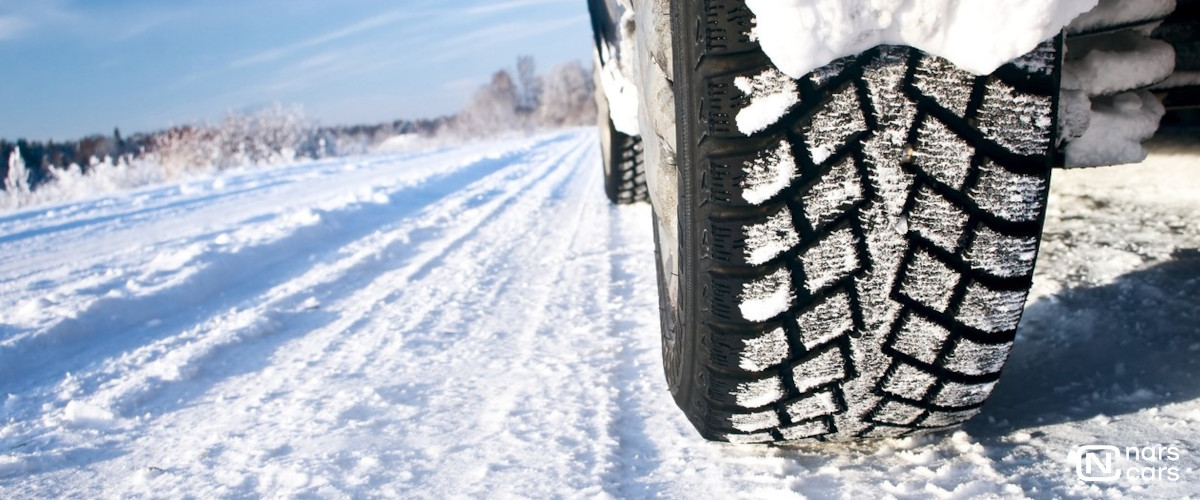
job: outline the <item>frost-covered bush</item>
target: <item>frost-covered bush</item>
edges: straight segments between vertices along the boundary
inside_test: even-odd
[[[491,81],[477,90],[454,120],[449,130],[452,135],[461,139],[468,139],[517,132],[528,132],[539,129],[591,124],[595,122],[596,110],[593,96],[596,89],[589,70],[577,61],[556,66],[546,75],[535,74],[532,57],[520,57],[518,61],[518,77],[515,81],[507,69],[494,74]]]
[[[173,128],[153,139],[148,159],[158,162],[170,175],[185,170],[210,167],[220,169],[243,166],[280,163],[294,161],[302,151],[315,141],[315,128],[299,107],[278,104],[250,113],[229,113],[221,123],[214,126],[189,126]]]
[[[537,116],[537,123],[543,127],[554,127],[588,125],[596,123],[596,109],[594,97],[594,81],[589,72],[577,61],[556,66],[543,80],[543,90]]]

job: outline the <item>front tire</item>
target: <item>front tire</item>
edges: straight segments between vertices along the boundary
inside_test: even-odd
[[[740,0],[672,1],[679,183],[678,241],[659,241],[658,255],[676,255],[679,280],[660,280],[664,327],[664,364],[675,401],[705,438],[738,442],[766,442],[808,439],[837,440],[906,435],[955,426],[979,412],[1008,355],[1029,289],[1043,220],[1055,142],[1061,41],[1051,41],[987,77],[975,77],[913,48],[884,46],[834,62],[796,81],[783,76],[748,36],[751,15]],[[778,92],[782,89],[797,100],[782,118],[747,136],[737,127],[738,114],[754,102],[755,92]]]

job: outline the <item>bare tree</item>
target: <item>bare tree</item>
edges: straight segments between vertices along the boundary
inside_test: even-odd
[[[521,87],[517,104],[518,111],[525,113],[531,113],[535,111],[539,108],[543,88],[541,76],[536,73],[536,67],[533,56],[518,56],[517,67],[518,80]]]

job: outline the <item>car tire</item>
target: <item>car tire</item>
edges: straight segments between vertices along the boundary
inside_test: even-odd
[[[1059,158],[1055,148],[1062,41],[1052,40],[987,76],[972,76],[944,60],[907,47],[884,46],[838,60],[799,79],[784,78],[750,36],[752,17],[741,0],[671,1],[678,172],[677,242],[657,237],[665,371],[675,401],[704,438],[736,442],[839,440],[903,436],[955,426],[979,412],[1009,354],[1030,285],[1045,212],[1051,167]],[[753,104],[758,91],[779,93],[783,88],[796,102],[779,120],[747,135],[737,127],[739,113]]]

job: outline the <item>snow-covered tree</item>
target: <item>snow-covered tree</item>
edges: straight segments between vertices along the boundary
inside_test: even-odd
[[[516,87],[508,70],[501,70],[495,74],[489,84],[479,89],[471,98],[468,104],[458,116],[455,125],[458,133],[468,137],[490,135],[519,126],[516,110],[518,97]]]
[[[544,79],[544,88],[542,94],[541,105],[538,109],[537,120],[539,125],[547,127],[572,126],[594,124],[596,120],[596,109],[594,99],[594,83],[589,71],[576,61],[556,66]]]
[[[20,148],[16,146],[10,154],[8,161],[8,168],[5,180],[5,189],[9,196],[13,198],[19,198],[30,193],[29,173],[24,160],[20,153]]]
[[[517,70],[518,80],[521,86],[517,106],[518,110],[525,113],[531,113],[537,110],[540,106],[542,91],[542,80],[541,76],[537,74],[534,60],[532,56],[519,56],[517,64]]]

